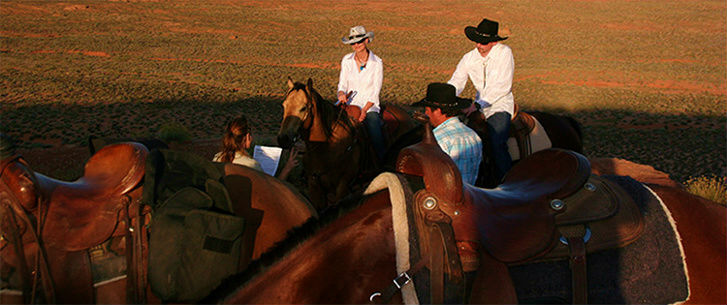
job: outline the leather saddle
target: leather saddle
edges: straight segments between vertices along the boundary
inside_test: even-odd
[[[400,136],[416,127],[415,121],[411,118],[407,112],[397,105],[389,104],[382,104],[380,108],[380,113],[383,123],[382,130],[386,138],[390,143],[397,139]],[[344,105],[343,108],[346,113],[354,122],[358,122],[357,118],[361,115],[361,108],[354,105]]]
[[[515,104],[513,117],[511,119],[511,126],[509,136],[515,139],[518,147],[519,157],[521,159],[525,158],[533,153],[531,145],[530,136],[536,126],[536,119],[531,115],[525,112],[520,111],[518,104]],[[487,130],[486,120],[484,116],[480,111],[472,112],[467,118],[469,120],[467,125],[478,133],[483,140],[488,137]],[[483,153],[487,154],[486,147],[483,147]]]
[[[48,215],[43,232],[43,238],[49,246],[69,251],[83,250],[99,244],[110,237],[115,230],[119,219],[119,213],[134,197],[139,198],[141,194],[130,195],[140,184],[144,176],[145,162],[148,151],[142,144],[129,142],[106,146],[91,157],[85,166],[83,176],[74,182],[61,181],[36,173],[37,184],[41,195],[47,203]]]
[[[518,146],[520,159],[522,159],[533,153],[530,143],[530,136],[536,125],[536,119],[531,115],[524,112],[520,112],[518,104],[515,104],[514,114],[511,123],[510,136],[515,138]]]
[[[427,125],[423,142],[403,149],[397,161],[397,172],[422,177],[425,187],[417,192],[413,205],[435,206],[450,218],[462,267],[465,272],[478,270],[483,253],[501,263],[515,264],[540,259],[558,259],[572,257],[577,253],[583,256],[582,273],[578,276],[585,276],[585,251],[573,250],[574,245],[584,246],[592,238],[588,248],[589,252],[625,245],[637,239],[643,229],[642,216],[633,202],[619,187],[599,177],[590,175],[590,163],[584,156],[572,151],[557,149],[548,149],[537,152],[517,163],[506,175],[502,184],[494,189],[484,189],[462,183],[459,171],[449,156],[442,152],[431,134],[431,127]],[[499,268],[503,272],[507,272],[507,268]]]

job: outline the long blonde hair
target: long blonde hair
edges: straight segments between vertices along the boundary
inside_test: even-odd
[[[248,121],[245,116],[241,116],[234,119],[227,124],[222,142],[221,151],[221,162],[231,162],[235,159],[235,154],[238,150],[244,154],[248,154],[245,151],[244,142],[246,137],[249,133]]]

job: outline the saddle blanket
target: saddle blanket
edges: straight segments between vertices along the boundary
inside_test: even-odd
[[[631,304],[635,303],[658,304],[669,304],[686,300],[689,294],[688,282],[680,242],[659,198],[639,182],[629,177],[617,176],[603,176],[624,188],[632,197],[644,215],[645,227],[642,237],[626,247],[593,253],[587,256],[588,292],[588,302],[596,304]],[[569,265],[567,260],[538,263],[510,267],[510,271],[520,303],[536,302],[542,303],[544,298],[569,302],[572,296]]]
[[[535,125],[531,133],[528,135],[530,147],[530,152],[532,153],[546,149],[550,148],[552,147],[552,143],[545,129],[537,119],[534,116],[533,119],[535,121]],[[512,161],[521,159],[519,147],[517,141],[515,137],[510,137],[507,142],[508,151],[510,153]]]

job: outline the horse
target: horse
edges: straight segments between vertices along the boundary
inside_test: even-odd
[[[289,77],[287,83],[288,89],[283,100],[283,117],[277,137],[278,144],[284,148],[288,148],[300,138],[305,142],[305,152],[303,159],[310,201],[320,210],[337,202],[350,193],[356,182],[367,182],[377,174],[390,157],[379,160],[369,144],[363,128],[349,116],[347,110],[337,107],[323,99],[313,87],[312,79],[308,78],[307,84],[295,83]],[[384,105],[381,110],[385,124],[384,128],[390,144],[386,155],[396,157],[397,149],[416,142],[420,138],[413,133],[417,125],[405,111],[393,105]]]
[[[572,117],[537,111],[521,111],[516,103],[510,131],[510,138],[508,142],[508,150],[514,163],[537,151],[549,148],[560,148],[574,151],[583,154],[583,137],[581,124]],[[476,182],[476,186],[491,188],[500,183],[496,178],[494,162],[490,145],[483,145],[483,160],[480,166],[480,171]],[[466,116],[467,126],[473,129],[485,143],[490,143],[486,120],[481,111],[475,111]]]
[[[96,152],[86,163],[83,176],[74,182],[60,181],[37,172],[14,150],[14,145],[3,135],[0,169],[0,257],[2,269],[2,301],[12,303],[44,302],[53,303],[134,303],[163,301],[154,294],[147,277],[147,266],[152,267],[149,263],[150,241],[146,228],[151,224],[152,241],[155,228],[152,218],[160,215],[142,201],[144,193],[152,190],[145,186],[150,180],[149,171],[153,169],[159,171],[158,164],[148,162],[150,157],[162,154],[157,150],[150,152],[142,144],[131,142],[108,145]],[[218,185],[223,188],[210,188],[210,196],[215,199],[227,199],[233,212],[225,218],[236,217],[245,219],[245,231],[238,233],[243,243],[250,243],[242,251],[239,264],[241,269],[251,260],[255,259],[285,237],[288,230],[318,216],[316,212],[303,196],[290,186],[270,176],[242,166],[207,161],[195,155],[193,162],[213,164],[212,168],[219,169],[220,181],[207,179],[206,184],[212,186]],[[115,277],[102,282],[96,281],[97,275],[116,270]],[[225,245],[223,240],[212,238],[218,248]]]
[[[638,253],[645,261],[620,262],[599,266],[594,258],[609,250],[592,253],[590,247],[609,239],[597,232],[599,224],[595,222],[586,232],[593,230],[592,241],[581,235],[568,237],[564,246],[553,230],[553,211],[559,215],[595,216],[591,212],[600,208],[586,203],[579,212],[573,198],[596,193],[614,195],[618,205],[619,227],[606,227],[606,233],[618,231],[613,237],[617,239],[630,238],[626,243],[611,246],[630,248],[650,237],[651,223],[641,224],[638,218],[624,217],[634,212],[641,214],[640,208],[624,214],[620,212],[631,209],[626,202],[641,196],[667,218],[664,224],[675,230],[677,237],[671,237],[678,245],[669,257],[682,263],[677,270],[686,286],[675,299],[664,300],[649,294],[651,287],[640,287],[656,280],[655,286],[669,286],[665,278],[643,279],[644,275],[638,272],[621,281],[637,283],[643,294],[636,294],[632,302],[661,303],[725,303],[727,287],[725,276],[725,207],[691,194],[677,187],[639,182],[624,176],[601,177],[590,174],[590,164],[582,155],[568,151],[551,149],[536,153],[515,165],[497,190],[480,189],[457,180],[458,171],[452,162],[434,152],[437,146],[430,143],[402,151],[397,162],[398,173],[383,173],[373,180],[362,197],[349,199],[321,217],[321,221],[307,224],[297,230],[284,242],[242,273],[229,279],[202,302],[245,304],[272,303],[305,304],[420,303],[513,303],[519,302],[550,303],[554,298],[521,299],[513,285],[514,271],[545,252],[565,249],[565,268],[586,263],[579,247],[588,244],[588,269],[617,269],[619,264],[624,264],[623,270],[638,269],[658,261],[657,253]],[[478,264],[467,266],[467,242],[459,240],[467,237],[468,222],[475,222],[475,235],[469,238],[481,239]],[[574,293],[578,285],[580,269],[573,267]],[[553,274],[546,273],[538,282],[551,283]],[[599,286],[591,277],[588,272],[588,287]],[[608,174],[609,169],[602,166],[597,170],[601,174]],[[670,266],[656,264],[652,271]],[[574,294],[572,302],[584,299]],[[434,238],[421,238],[433,232]],[[412,218],[418,221],[414,227],[410,223]],[[450,247],[455,239],[457,247]],[[568,299],[555,299],[567,303]]]

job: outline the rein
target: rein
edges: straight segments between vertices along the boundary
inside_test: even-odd
[[[37,207],[36,224],[29,218],[23,207],[19,206],[19,200],[15,194],[4,181],[0,185],[2,185],[2,191],[8,194],[11,200],[4,200],[1,202],[4,214],[7,213],[7,217],[10,223],[11,237],[11,242],[14,248],[19,261],[21,276],[23,284],[23,298],[26,303],[35,303],[36,289],[38,285],[38,278],[40,277],[47,303],[56,303],[55,298],[55,289],[53,281],[51,277],[47,254],[40,234],[42,227],[42,201],[41,194],[36,193]],[[25,256],[22,238],[16,216],[19,217],[26,225],[38,247],[36,254],[35,264],[32,273],[33,277],[32,282],[29,278],[29,271],[27,262]],[[6,170],[9,165],[16,161],[27,167],[27,162],[20,156],[16,156],[11,159],[3,163],[0,172],[0,182]],[[39,272],[41,267],[43,273]]]

